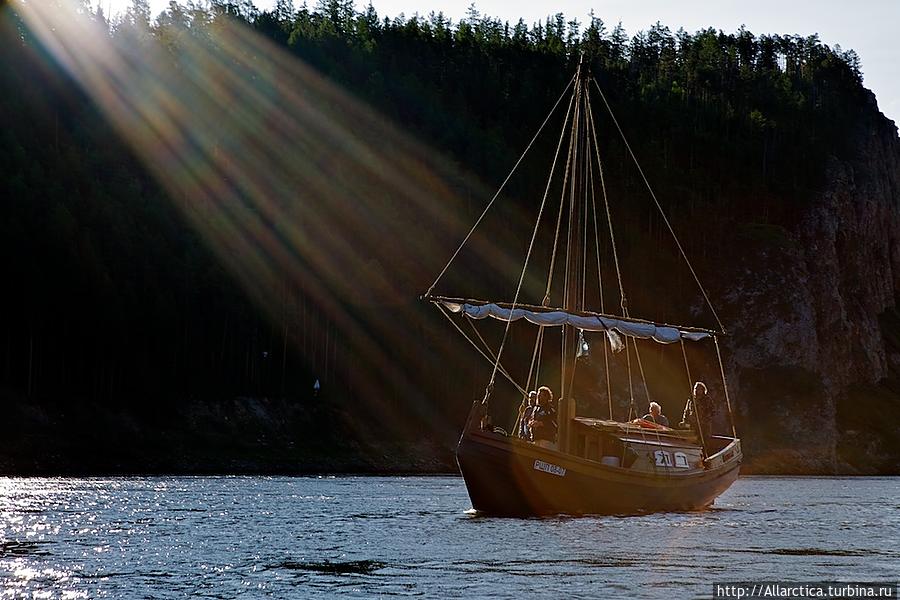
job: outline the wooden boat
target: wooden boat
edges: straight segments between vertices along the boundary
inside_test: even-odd
[[[483,397],[474,402],[457,447],[457,459],[474,508],[481,513],[506,516],[533,516],[563,514],[628,514],[641,512],[698,510],[708,506],[737,479],[742,456],[740,442],[736,434],[719,344],[724,328],[679,243],[675,240],[720,329],[668,325],[632,317],[628,312],[605,187],[591,103],[594,88],[609,110],[601,89],[582,62],[533,140],[532,144],[571,88],[567,111],[541,208],[512,303],[435,295],[435,287],[502,191],[503,185],[423,298],[433,303],[494,367]],[[632,381],[633,361],[644,375],[638,342],[681,345],[689,387],[692,382],[684,343],[713,344],[722,381],[717,387],[729,415],[730,435],[714,435],[709,414],[715,406],[698,384],[690,388],[680,428],[670,428],[639,418]],[[524,399],[537,384],[546,336],[557,335],[561,342],[559,399],[555,407],[557,429],[554,443],[537,444],[530,439],[528,414],[520,408],[511,433],[495,425],[490,407],[499,375],[511,384],[511,392]],[[609,410],[606,418],[579,416],[575,371],[579,355],[587,349],[586,332],[602,335]],[[586,285],[591,266],[585,249],[590,245],[589,226],[594,225],[597,279],[601,279],[597,187],[601,189],[618,283],[620,315],[605,313],[602,279],[596,300],[601,310],[592,311]],[[523,284],[544,214],[558,214],[545,296],[539,303],[527,304],[521,299]],[[524,383],[501,361],[513,322],[536,329],[531,363]],[[614,421],[609,357],[624,350],[627,360],[630,406],[627,420]],[[477,322],[488,318],[504,324],[500,345],[495,351],[479,333],[476,341],[455,322],[462,317],[474,327]],[[559,209],[545,210],[560,152],[568,138]],[[610,108],[610,115],[674,238],[674,233]],[[565,275],[562,289],[552,287],[556,263]],[[556,251],[566,256],[557,263]],[[561,232],[567,236],[560,245]]]
[[[631,514],[640,512],[697,510],[707,507],[737,479],[741,456],[739,440],[715,435],[710,446],[715,453],[704,459],[701,447],[690,440],[661,434],[658,439],[638,431],[616,432],[610,428],[597,435],[597,426],[577,416],[573,421],[578,446],[568,451],[545,449],[527,441],[474,427],[464,433],[458,446],[457,457],[474,509],[487,514],[507,516],[535,516],[561,514]],[[625,452],[633,462],[600,461],[602,452],[616,452],[616,459]]]

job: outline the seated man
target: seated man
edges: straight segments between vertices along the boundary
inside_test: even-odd
[[[669,422],[666,416],[661,413],[661,406],[656,402],[651,402],[649,406],[649,413],[643,416],[643,420],[647,420],[662,426],[669,427]]]
[[[541,386],[537,392],[537,403],[532,412],[528,424],[533,442],[542,447],[550,449],[556,449],[557,426],[556,411],[553,401],[552,391],[547,386]]]

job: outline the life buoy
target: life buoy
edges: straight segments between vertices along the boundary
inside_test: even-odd
[[[652,429],[656,430],[669,429],[665,426],[642,418],[637,418],[632,421],[632,423],[646,429]]]

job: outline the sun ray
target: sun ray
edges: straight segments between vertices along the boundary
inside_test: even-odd
[[[437,153],[405,135],[381,115],[337,87],[295,57],[234,20],[219,16],[203,27],[174,29],[167,46],[149,41],[124,26],[112,32],[67,2],[17,2],[11,4],[39,40],[88,94],[237,281],[275,323],[282,315],[273,302],[285,284],[299,289],[325,312],[364,363],[346,374],[357,391],[375,385],[413,399],[421,395],[414,376],[403,367],[402,354],[417,345],[411,337],[423,326],[397,326],[389,320],[362,318],[382,306],[410,318],[428,319],[410,306],[463,231],[466,201],[455,190],[466,189],[487,198],[486,191]],[[477,239],[478,249],[498,272],[511,272],[511,255],[497,251],[490,239]],[[372,399],[371,412],[384,412],[386,400]],[[424,399],[416,408],[428,416],[434,409]]]

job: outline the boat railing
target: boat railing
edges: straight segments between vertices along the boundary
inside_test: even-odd
[[[718,467],[732,460],[736,456],[740,458],[741,454],[740,442],[739,438],[723,436],[712,436],[715,440],[728,442],[718,451],[706,458],[704,462],[705,466],[710,469]]]

